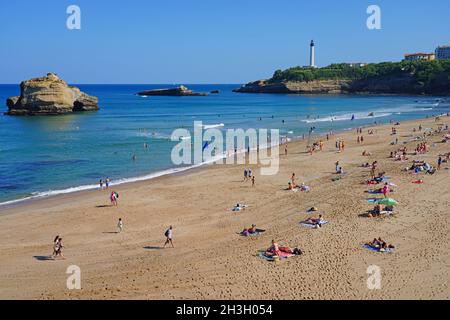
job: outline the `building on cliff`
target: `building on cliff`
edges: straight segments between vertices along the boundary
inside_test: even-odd
[[[404,56],[404,60],[409,61],[413,61],[424,60],[431,61],[436,59],[436,57],[434,53],[414,53],[412,54],[405,54]]]
[[[450,45],[443,45],[445,46],[440,46],[436,48],[435,53],[436,59],[441,60],[443,60],[450,59]]]

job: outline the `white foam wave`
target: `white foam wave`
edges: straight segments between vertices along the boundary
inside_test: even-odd
[[[353,115],[355,116],[355,120],[368,119],[376,118],[385,117],[392,115],[393,114],[389,112],[383,113],[375,113],[374,111],[373,116],[371,113],[357,114],[348,114],[333,116],[327,116],[329,117],[311,119],[301,120],[302,122],[309,123],[327,122],[336,121],[348,121],[352,119]]]
[[[226,126],[222,123],[219,124],[208,125],[204,125],[203,128],[206,129],[210,129],[222,127]]]

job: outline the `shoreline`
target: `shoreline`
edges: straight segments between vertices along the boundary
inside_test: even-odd
[[[66,195],[93,193],[91,192],[101,191],[98,184],[92,184],[88,185],[82,185],[61,189],[33,192],[37,195],[30,195],[26,197],[0,202],[0,216],[3,214],[1,210],[13,209],[28,204],[32,204],[37,201],[45,201],[45,200]],[[116,187],[136,183],[150,181],[160,178],[170,176],[175,176],[188,173],[192,170],[201,169],[215,164],[210,162],[216,161],[218,160],[211,160],[198,164],[193,164],[183,167],[174,167],[127,178],[121,178],[113,180],[110,184],[110,190],[112,190]],[[368,129],[367,128],[383,126],[388,124],[379,123],[381,124],[368,124],[360,126],[350,127],[337,130],[332,132],[332,135],[342,134],[358,128]],[[287,144],[298,142],[307,141],[307,137],[303,138],[300,136],[291,137],[285,136],[279,136],[291,139]],[[444,113],[439,115],[433,115],[426,118],[410,119],[412,120],[403,121],[403,123],[422,121],[438,116],[443,116],[448,115]],[[327,132],[315,135],[311,135],[311,140],[326,136]],[[305,123],[313,125],[315,121],[301,120]],[[224,156],[218,159],[226,159],[227,157],[224,153]],[[285,144],[284,143],[280,143],[279,147]],[[246,152],[244,149],[239,152]]]
[[[425,160],[434,165],[438,154],[448,152],[448,145],[438,143],[441,133],[427,137],[431,148],[429,153],[413,156],[404,164],[388,158],[389,152],[405,145],[412,151],[418,142],[412,139],[412,127],[436,128],[435,118],[403,121],[397,128],[398,136],[391,136],[391,125],[370,126],[364,130],[364,145],[356,144],[356,130],[334,134],[325,144],[325,150],[309,155],[305,150],[306,140],[288,142],[288,155],[280,154],[280,172],[272,176],[261,176],[257,165],[217,165],[201,167],[178,174],[118,186],[113,189],[121,194],[118,207],[109,207],[108,191],[74,193],[42,199],[6,210],[0,217],[0,255],[5,258],[0,261],[0,297],[11,299],[281,299],[450,299],[450,270],[446,267],[449,262],[450,221],[446,218],[450,204],[448,197],[448,163],[433,175],[415,176],[401,171],[415,159]],[[400,203],[393,218],[365,218],[360,216],[374,205],[366,201],[368,186],[361,183],[369,176],[369,170],[361,167],[362,163],[378,160],[381,168],[399,187],[392,196]],[[304,255],[277,263],[271,263],[259,258],[257,252],[269,246],[272,238],[284,245],[302,248]],[[367,264],[378,265],[383,271],[383,290],[366,290]],[[362,244],[379,236],[397,247],[394,253],[385,255],[363,249]],[[319,230],[304,228],[298,222],[315,215],[305,212],[314,205],[329,223]],[[82,271],[82,290],[65,289],[68,265],[78,265]],[[50,254],[55,233],[64,237],[66,260],[49,260],[46,255]],[[285,192],[291,172],[296,172],[298,181],[311,187],[310,192]],[[246,239],[235,234],[253,223],[266,230],[262,236]],[[174,226],[174,249],[162,250],[164,230],[170,225]],[[247,166],[252,168],[256,176],[256,186],[242,181],[242,171]],[[343,165],[346,175],[340,181],[332,181],[336,159]],[[229,210],[236,203],[247,203],[250,208],[235,214]],[[334,143],[338,138],[346,141],[345,151],[337,154]],[[119,217],[124,219],[124,231],[118,234],[114,231]],[[411,180],[420,178],[426,182],[422,185],[412,184]],[[241,283],[253,283],[254,290],[248,290]],[[403,142],[395,146],[389,145],[396,137]],[[361,155],[365,149],[374,155],[366,158]],[[374,135],[367,135],[368,128],[376,129]],[[450,117],[445,117],[441,123],[449,123]]]

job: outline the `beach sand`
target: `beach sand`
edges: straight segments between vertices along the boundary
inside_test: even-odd
[[[449,144],[438,143],[444,134],[435,134],[426,139],[432,145],[430,153],[409,157],[409,162],[397,162],[388,158],[390,152],[399,148],[389,144],[398,136],[400,143],[412,139],[412,127],[437,128],[437,123],[449,123],[449,117],[443,117],[440,122],[430,119],[401,123],[397,136],[391,136],[391,125],[373,127],[377,134],[367,135],[367,128],[363,130],[365,141],[361,146],[356,143],[356,130],[337,134],[325,143],[325,150],[311,156],[305,152],[305,141],[290,142],[288,156],[284,156],[284,147],[280,148],[280,172],[273,176],[260,176],[258,166],[251,166],[256,176],[256,186],[242,182],[244,165],[217,165],[181,174],[113,187],[120,193],[119,207],[109,207],[109,191],[82,192],[37,200],[11,208],[0,208],[0,298],[5,299],[450,299],[450,222],[448,218],[450,205],[449,172],[450,163],[444,163],[441,170],[432,175],[414,175],[401,171],[415,159],[427,160],[435,167],[438,155],[450,151]],[[394,216],[385,218],[365,218],[359,216],[374,206],[366,201],[374,195],[366,194],[368,187],[363,182],[370,177],[370,169],[362,168],[361,164],[378,160],[380,170],[385,171],[398,188],[391,196],[400,202]],[[276,263],[265,261],[256,255],[269,246],[272,238],[281,244],[302,248],[305,254]],[[298,223],[309,216],[305,209],[316,206],[329,224],[319,229],[304,228]],[[390,255],[362,249],[362,244],[378,236],[397,247]],[[81,290],[68,290],[66,270],[71,264],[81,267]],[[371,264],[381,267],[381,290],[367,289],[367,269]],[[58,233],[63,239],[65,260],[46,260],[52,252],[52,240]],[[310,192],[284,192],[293,171],[299,183],[304,182],[312,188]],[[244,238],[236,234],[253,223],[268,231],[258,237]],[[169,225],[174,225],[174,248],[160,249],[165,240],[164,233]],[[333,182],[334,164],[338,159],[347,173],[342,180]],[[334,148],[336,139],[345,139],[345,152],[338,154]],[[250,208],[237,213],[229,211],[237,203],[246,203]],[[124,220],[124,232],[115,234],[118,217]],[[407,148],[412,151],[418,142],[408,142]],[[361,155],[364,149],[374,154],[368,158]],[[422,186],[411,182],[423,178]]]

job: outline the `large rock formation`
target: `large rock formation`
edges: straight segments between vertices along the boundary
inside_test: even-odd
[[[58,78],[58,76],[50,72],[46,77],[36,78],[22,82],[20,86],[21,90],[21,97],[11,97],[7,99],[8,115],[55,115],[69,113],[79,111],[94,111],[98,110],[98,98],[85,94],[75,87],[68,86],[66,82]]]
[[[209,94],[205,93],[196,93],[191,90],[190,90],[184,86],[178,86],[180,87],[173,88],[159,89],[143,91],[138,93],[137,94],[141,96],[206,96]]]

